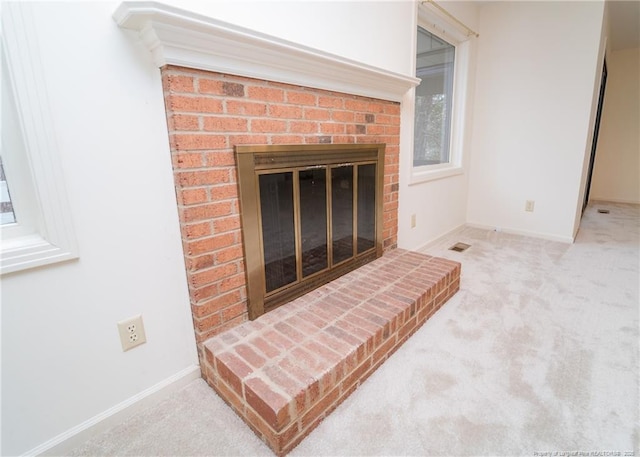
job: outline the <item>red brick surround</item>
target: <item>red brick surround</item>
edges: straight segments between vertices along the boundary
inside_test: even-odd
[[[398,103],[247,78],[170,66],[161,68],[178,206],[192,312],[199,353],[202,359],[202,342],[247,320],[246,294],[235,157],[233,147],[240,144],[368,143],[386,143],[385,167],[383,244],[386,251],[395,248],[397,243],[398,182],[400,107]]]
[[[207,381],[222,397],[279,456],[285,454],[295,447],[315,426],[346,398],[460,288],[460,263],[396,249],[384,256],[324,286],[258,318],[212,338],[205,343]]]

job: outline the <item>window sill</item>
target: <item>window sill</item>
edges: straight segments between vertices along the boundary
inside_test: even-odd
[[[39,235],[28,235],[7,239],[3,239],[0,253],[2,257],[0,269],[0,274],[11,273],[72,259],[79,257],[74,252],[54,245]]]
[[[464,170],[462,166],[446,164],[447,165],[436,165],[427,169],[412,169],[411,172],[409,185],[416,185],[432,181],[464,174]]]

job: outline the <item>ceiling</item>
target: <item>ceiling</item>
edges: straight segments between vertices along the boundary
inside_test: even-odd
[[[616,50],[640,47],[640,1],[636,0],[607,0],[606,3],[608,9],[609,21],[609,29],[610,45],[612,50]]]

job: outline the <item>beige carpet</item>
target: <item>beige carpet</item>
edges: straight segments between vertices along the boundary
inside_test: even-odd
[[[291,456],[332,455],[551,455],[611,451],[640,456],[639,403],[640,206],[596,202],[587,208],[576,244],[572,245],[470,228],[466,228],[425,251],[463,262],[462,290],[292,452]],[[153,408],[92,439],[74,451],[72,455],[271,455],[270,451],[200,379]],[[461,254],[446,249],[459,240],[472,246]],[[599,207],[611,210],[609,214],[598,214]]]

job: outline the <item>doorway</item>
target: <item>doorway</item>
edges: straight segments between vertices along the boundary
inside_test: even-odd
[[[607,76],[607,69],[606,58],[603,65],[597,110],[594,129],[590,159],[586,183],[585,195],[582,208],[582,213],[584,213],[589,200],[592,177],[594,169],[596,151],[599,131],[603,107]]]

